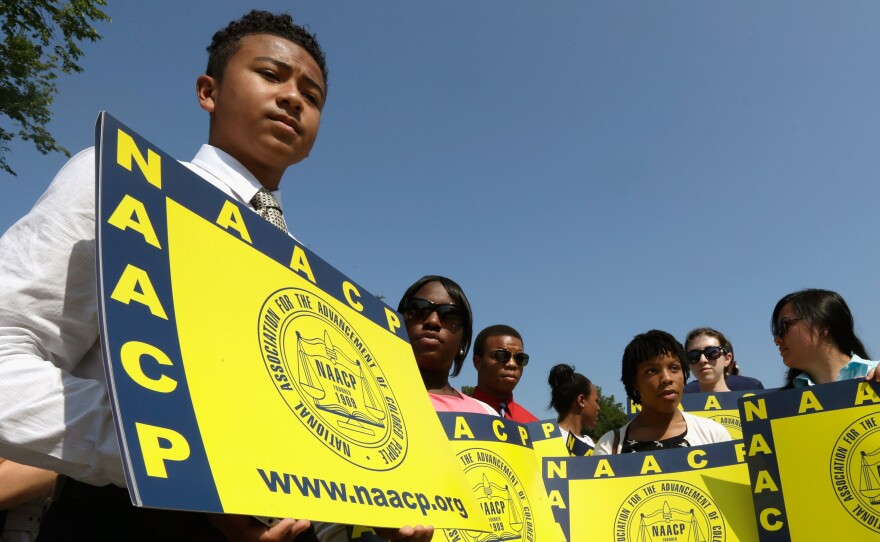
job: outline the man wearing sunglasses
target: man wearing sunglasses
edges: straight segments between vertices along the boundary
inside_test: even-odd
[[[521,423],[525,423],[539,420],[533,414],[514,401],[513,392],[523,373],[524,367],[529,363],[529,356],[524,352],[522,337],[513,327],[498,324],[485,328],[478,334],[474,343],[474,351],[473,362],[478,375],[478,383],[473,393],[473,397],[487,403],[502,416]]]

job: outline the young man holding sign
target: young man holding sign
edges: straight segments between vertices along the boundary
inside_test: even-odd
[[[64,166],[33,210],[5,233],[0,245],[0,456],[59,472],[67,477],[45,521],[41,540],[122,538],[132,540],[290,540],[309,529],[310,521],[286,519],[269,528],[250,517],[161,511],[136,508],[130,504],[104,377],[98,327],[95,257],[95,150],[90,148],[76,155]],[[325,58],[314,36],[286,16],[254,10],[213,35],[206,74],[197,79],[196,90],[200,106],[211,115],[208,141],[187,167],[232,198],[251,207],[281,229],[286,229],[274,192],[287,168],[308,156],[317,136],[327,91]],[[431,537],[427,530],[406,528],[389,535],[400,538],[413,534],[417,540]]]

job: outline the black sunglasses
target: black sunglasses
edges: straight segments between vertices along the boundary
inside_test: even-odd
[[[529,359],[529,355],[524,352],[519,352],[515,354],[505,349],[498,349],[491,352],[491,357],[500,363],[505,363],[513,357],[514,361],[521,367],[525,367],[528,363]]]
[[[439,318],[441,325],[453,331],[459,329],[463,324],[465,318],[464,313],[460,307],[454,304],[437,304],[427,300],[418,298],[412,298],[406,302],[404,306],[403,315],[406,321],[415,322],[422,322],[429,318],[432,312],[436,312]]]
[[[700,362],[702,356],[705,355],[706,359],[711,362],[716,360],[728,352],[722,347],[718,346],[710,346],[700,350],[696,350],[696,349],[686,352],[686,358],[690,364],[696,364]]]
[[[796,317],[794,318],[783,318],[777,321],[774,325],[772,331],[774,338],[781,339],[785,336],[793,324],[798,321],[805,319],[800,317]]]

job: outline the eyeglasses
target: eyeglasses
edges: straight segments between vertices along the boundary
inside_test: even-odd
[[[794,318],[783,318],[777,321],[773,327],[772,331],[774,338],[781,339],[785,336],[793,324],[798,321],[803,320],[803,318],[798,317]]]
[[[499,363],[505,363],[513,357],[514,361],[521,367],[525,367],[528,363],[529,359],[529,355],[524,352],[519,352],[515,354],[505,349],[498,349],[491,352],[491,357]]]
[[[686,358],[690,364],[696,364],[700,362],[702,356],[706,357],[707,361],[713,362],[720,358],[723,355],[727,353],[723,347],[717,346],[710,346],[700,350],[696,350],[696,349],[686,352]]]
[[[432,313],[436,312],[442,325],[452,331],[459,329],[463,324],[465,317],[464,313],[460,307],[454,304],[437,304],[430,301],[418,298],[412,298],[406,302],[404,306],[403,315],[406,321],[415,322],[422,322],[428,319]]]

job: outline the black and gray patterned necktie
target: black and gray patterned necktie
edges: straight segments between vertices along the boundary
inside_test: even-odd
[[[272,224],[283,231],[288,232],[287,227],[281,211],[280,205],[275,196],[264,187],[261,187],[251,200],[251,204],[259,215]]]

